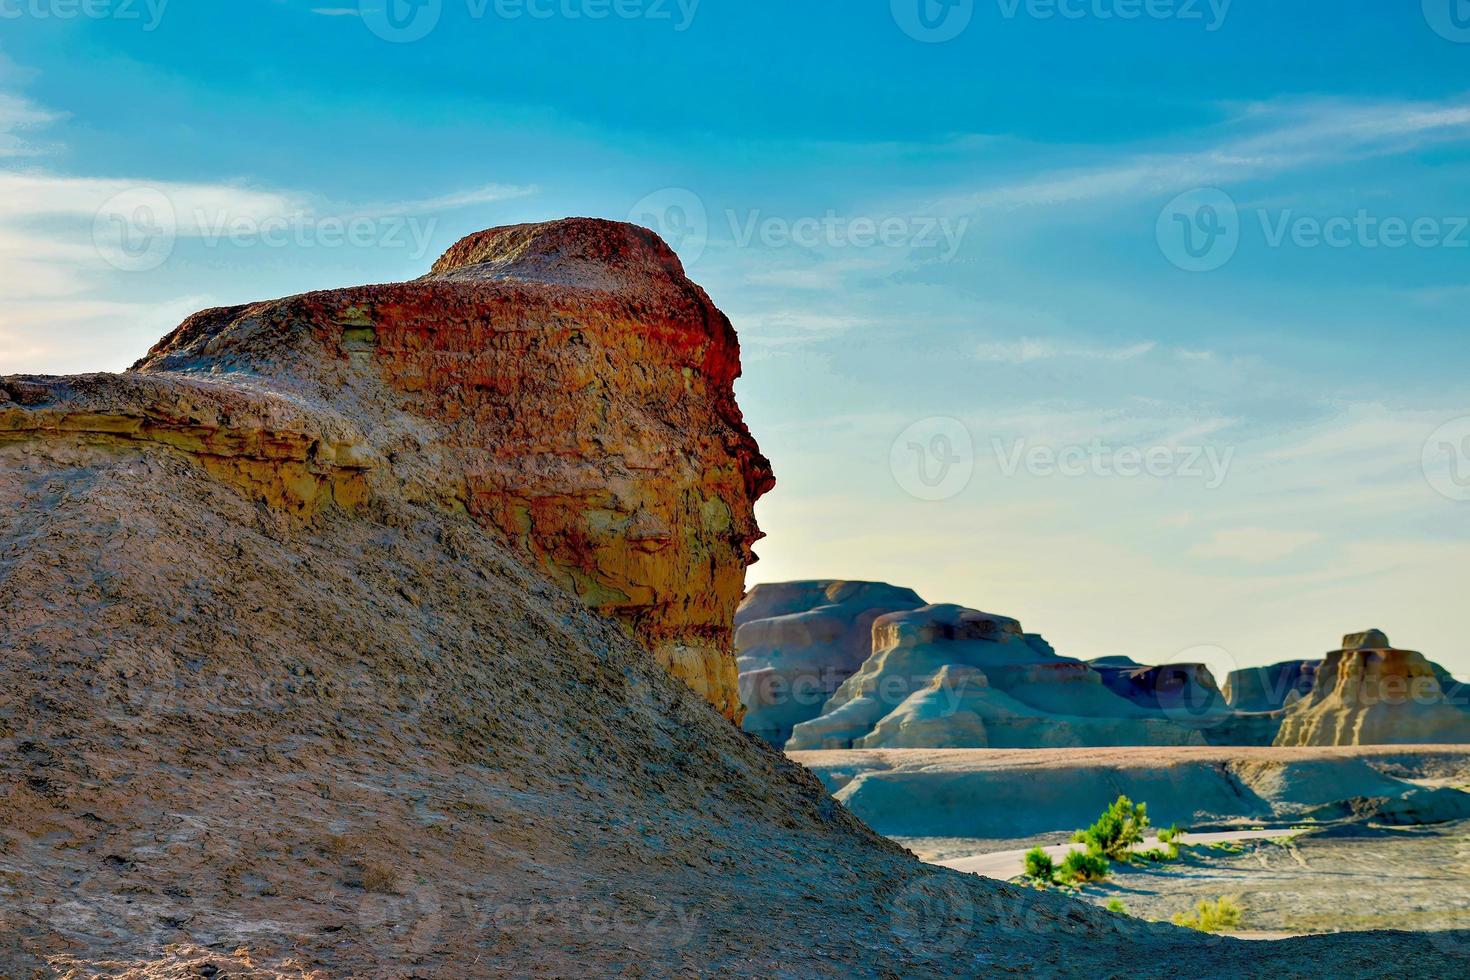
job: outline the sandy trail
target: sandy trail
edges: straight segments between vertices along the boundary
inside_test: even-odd
[[[964,857],[930,862],[939,866],[994,879],[1008,880],[1024,873],[1024,857],[1028,849],[1016,849],[978,854]],[[1260,830],[1244,830],[1182,834],[1178,841],[1183,845],[1200,845],[1247,840],[1291,837],[1295,832],[1287,829],[1277,828]],[[1078,849],[1081,845],[1068,843],[1043,847],[1044,851],[1057,862],[1061,861],[1069,850]],[[1136,852],[1162,847],[1162,843],[1156,836],[1147,838],[1135,848]]]

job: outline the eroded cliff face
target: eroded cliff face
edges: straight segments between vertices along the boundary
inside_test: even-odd
[[[748,710],[742,727],[778,747],[785,746],[794,726],[816,717],[835,690],[865,662],[872,651],[872,625],[879,616],[923,606],[924,602],[913,590],[876,582],[822,580],[755,585],[737,609],[735,641],[742,699]]]
[[[1087,663],[1058,656],[1040,635],[1025,633],[1017,620],[955,605],[933,605],[878,617],[872,628],[873,654],[838,688],[819,716],[795,726],[787,750],[867,748],[1026,748],[1125,745],[1182,745],[1202,742],[1199,732],[1183,724],[1183,713],[1141,707],[1109,690],[1100,674]]]
[[[1470,712],[1460,685],[1440,667],[1418,652],[1393,648],[1383,631],[1375,629],[1345,636],[1342,648],[1328,653],[1317,673],[1313,690],[1285,708],[1283,723],[1275,741],[1277,746],[1470,743]]]
[[[342,289],[196,314],[163,340],[126,375],[63,379],[11,379],[0,392],[0,442],[77,455],[148,442],[185,452],[268,507],[306,520],[325,502],[351,508],[375,493],[468,513],[591,607],[625,623],[668,669],[735,721],[741,717],[731,627],[758,532],[752,504],[775,483],[733,399],[740,354],[733,327],[654,233],[634,226],[585,218],[481,231],[450,248],[428,276],[410,283]]]

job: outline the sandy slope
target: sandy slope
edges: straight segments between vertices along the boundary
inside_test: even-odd
[[[1086,976],[1236,973],[1375,975],[1385,956],[1431,974],[1460,964],[1412,937],[1357,937],[1273,948],[1273,959],[1170,929],[1121,921],[1078,903],[926,867],[860,826],[802,769],[722,719],[613,626],[514,564],[467,518],[385,501],[354,517],[331,512],[298,533],[164,451],[142,450],[78,469],[7,470],[0,486],[0,600],[7,669],[0,678],[3,737],[3,959],[17,976],[47,960],[135,964],[144,975],[168,976],[169,944],[195,944],[221,965],[239,948],[268,975],[465,977],[639,975],[950,976],[1005,968]]]
[[[899,750],[792,752],[790,757],[813,769],[836,796],[873,827],[893,837],[1020,840],[1088,825],[1120,792],[1147,803],[1155,823],[1191,826],[1335,818],[1372,810],[1400,822],[1470,816],[1470,797],[1447,787],[1430,788],[1402,777],[1461,777],[1470,784],[1470,746],[1283,748],[1198,747],[1032,750]]]

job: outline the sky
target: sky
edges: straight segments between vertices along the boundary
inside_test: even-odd
[[[122,370],[192,310],[341,285],[415,278],[456,238],[483,227],[579,214],[633,220],[662,232],[738,328],[745,358],[737,395],[779,481],[757,510],[766,533],[751,582],[807,578],[879,579],[1019,620],[1071,657],[1125,654],[1148,663],[1202,660],[1219,671],[1320,654],[1369,626],[1470,676],[1466,594],[1470,574],[1470,3],[1465,0],[626,0],[0,0],[0,374]]]

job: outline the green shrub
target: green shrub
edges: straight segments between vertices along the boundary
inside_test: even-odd
[[[1145,803],[1134,804],[1127,796],[1120,795],[1091,827],[1075,832],[1072,842],[1085,844],[1090,851],[1110,859],[1125,862],[1131,860],[1133,847],[1142,842],[1145,830],[1149,825]]]
[[[1108,901],[1104,907],[1107,911],[1121,915],[1125,915],[1129,914],[1126,905],[1120,900],[1115,898]]]
[[[1208,900],[1201,900],[1193,912],[1177,913],[1172,920],[1174,924],[1209,933],[1238,929],[1242,921],[1243,911],[1235,902],[1228,898],[1219,897],[1213,903]]]
[[[1059,876],[1064,881],[1070,883],[1084,883],[1104,880],[1109,871],[1109,861],[1100,854],[1090,850],[1072,850],[1065,857],[1062,863]]]
[[[1163,847],[1159,848],[1152,848],[1137,855],[1144,860],[1152,862],[1164,862],[1178,860],[1180,852],[1179,838],[1185,832],[1176,825],[1158,831],[1157,836]]]
[[[1049,884],[1054,880],[1056,873],[1055,865],[1052,858],[1048,855],[1043,847],[1038,846],[1025,853],[1025,875],[1034,881]]]

